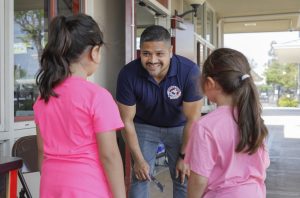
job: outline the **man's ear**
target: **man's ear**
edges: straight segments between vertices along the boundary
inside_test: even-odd
[[[100,62],[100,47],[101,46],[97,45],[93,47],[90,54],[92,61],[98,63]]]

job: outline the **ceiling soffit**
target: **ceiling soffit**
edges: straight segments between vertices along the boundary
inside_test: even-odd
[[[224,0],[207,0],[207,4],[215,10],[218,21],[224,22],[224,33],[254,32],[264,32],[287,31],[300,31],[300,0],[287,0],[283,1],[279,0]]]

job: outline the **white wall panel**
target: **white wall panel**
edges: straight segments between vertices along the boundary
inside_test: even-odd
[[[0,0],[0,132],[3,131],[4,131],[4,0]]]

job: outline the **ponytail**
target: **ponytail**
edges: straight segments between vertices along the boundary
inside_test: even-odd
[[[80,15],[66,17],[62,16],[55,17],[51,22],[49,30],[49,35],[48,42],[43,51],[40,62],[41,63],[41,67],[37,74],[36,81],[39,88],[41,99],[44,99],[47,104],[51,96],[58,97],[58,96],[53,89],[72,74],[69,67],[71,63],[76,62],[85,49],[91,46],[99,45],[100,47],[103,43],[103,36],[96,22],[90,16],[83,14],[78,14]]]
[[[211,77],[218,82],[218,83],[222,88],[223,92],[232,96],[233,104],[232,114],[239,128],[239,141],[236,147],[236,152],[245,152],[251,154],[255,153],[258,149],[260,147],[264,145],[264,141],[268,133],[267,127],[266,127],[262,118],[261,119],[262,110],[257,90],[252,78],[251,79],[250,72],[251,68],[246,57],[241,53],[235,50],[227,48],[219,48],[209,55],[204,64],[202,74],[202,88],[206,77]]]
[[[42,69],[38,72],[37,77],[37,84],[39,85],[39,89],[42,100],[43,99],[48,103],[50,96],[58,96],[52,89],[70,75],[69,63],[65,56],[71,45],[70,35],[66,26],[65,19],[64,15],[53,19],[53,22],[51,23],[49,35],[51,35],[41,57],[41,65]]]
[[[264,144],[264,141],[268,133],[267,127],[266,127],[262,118],[261,119],[262,110],[257,90],[255,85],[252,79],[246,79],[241,82],[242,84],[240,91],[237,92],[234,103],[236,104],[238,117],[237,122],[240,131],[239,142],[236,148],[236,152],[246,152],[252,154],[256,152],[260,146]]]

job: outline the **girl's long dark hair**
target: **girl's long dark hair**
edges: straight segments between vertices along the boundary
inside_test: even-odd
[[[228,94],[233,96],[233,106],[237,107],[237,117],[232,110],[234,118],[238,125],[240,134],[239,141],[236,147],[236,152],[245,152],[251,154],[255,153],[259,147],[263,145],[265,139],[268,134],[268,131],[261,116],[262,110],[257,90],[250,73],[251,68],[247,59],[243,54],[235,50],[227,48],[221,48],[214,51],[206,60],[203,67],[202,78],[202,85],[203,85],[207,77],[212,77],[222,88],[224,93]],[[246,77],[243,80],[242,76]]]
[[[101,46],[103,43],[103,36],[96,22],[90,16],[83,14],[78,14],[80,15],[66,17],[62,16],[55,17],[51,22],[48,37],[48,42],[43,51],[41,58],[41,67],[37,74],[36,81],[39,88],[41,98],[48,102],[51,96],[57,96],[53,89],[71,74],[69,66],[72,63],[77,62],[80,56],[88,47],[92,47],[97,45]]]

